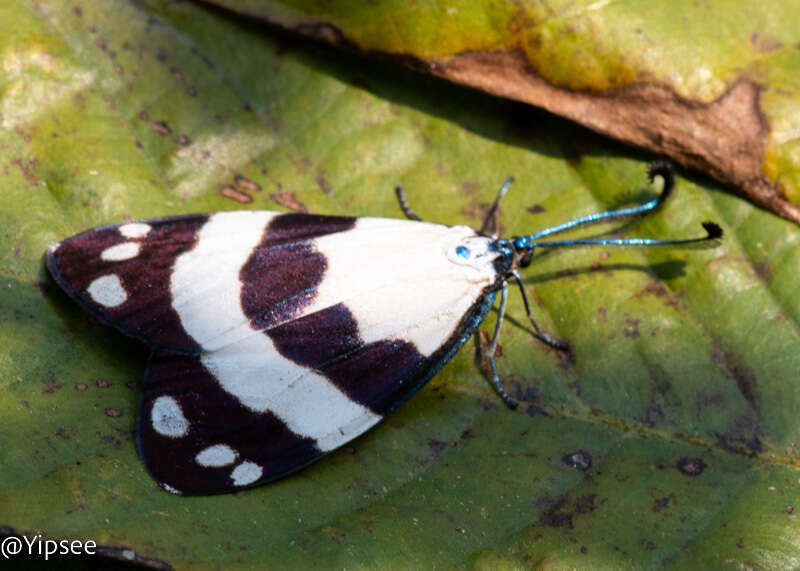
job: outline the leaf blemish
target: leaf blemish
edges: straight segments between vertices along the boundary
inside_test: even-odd
[[[701,475],[707,467],[707,465],[702,458],[696,458],[682,457],[677,463],[676,467],[685,476],[693,477]]]
[[[657,513],[667,508],[669,504],[675,501],[675,493],[671,493],[666,496],[655,498],[653,506],[652,511]]]
[[[151,124],[154,131],[162,135],[166,135],[171,133],[171,129],[165,121],[155,121]]]
[[[639,319],[634,319],[626,315],[623,328],[623,332],[625,337],[633,339],[640,337],[639,325],[642,321]]]
[[[594,494],[588,494],[572,499],[561,497],[550,509],[543,513],[539,520],[541,523],[550,527],[566,527],[570,529],[574,529],[573,518],[593,512],[598,506],[596,500],[598,495]]]
[[[244,176],[240,174],[236,174],[234,177],[234,184],[238,189],[248,191],[255,191],[257,192],[262,190],[262,187],[256,182],[251,180]]]
[[[569,453],[562,457],[562,460],[566,465],[581,471],[585,471],[592,467],[592,454],[585,450],[579,450],[575,452]]]
[[[279,205],[290,209],[295,212],[304,213],[308,213],[309,211],[306,205],[299,200],[294,192],[290,191],[284,191],[270,194],[270,199]]]
[[[542,205],[538,204],[534,204],[526,208],[529,213],[534,214],[538,214],[546,212],[546,210]]]
[[[240,203],[245,204],[252,202],[253,198],[248,194],[240,191],[230,185],[226,185],[220,190],[220,194],[225,197],[233,200]]]

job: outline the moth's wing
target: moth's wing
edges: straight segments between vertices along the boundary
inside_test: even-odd
[[[165,488],[189,495],[230,491],[276,479],[304,466],[363,433],[409,397],[445,363],[469,337],[486,314],[494,298],[490,286],[496,277],[490,270],[480,275],[466,267],[448,268],[449,251],[472,231],[425,224],[360,218],[348,229],[301,238],[303,219],[286,214],[271,221],[259,242],[223,271],[218,271],[216,288],[228,312],[202,311],[189,300],[178,311],[188,333],[202,346],[199,356],[155,353],[148,372],[139,420],[139,448],[148,469]],[[215,235],[204,231],[196,248],[177,262],[172,284],[189,283],[215,265],[211,251],[203,242]],[[295,234],[294,240],[280,242],[269,238],[278,232]],[[235,292],[236,303],[225,299],[222,290]]]
[[[199,351],[197,343],[186,335],[172,306],[170,290],[170,278],[175,260],[181,255],[194,247],[199,229],[209,220],[205,214],[185,216],[103,227],[83,232],[50,247],[47,253],[47,267],[58,284],[85,309],[102,321],[153,346],[191,352]]]
[[[280,243],[287,247],[274,249],[273,264],[284,264],[295,253],[288,242],[307,240],[311,237],[352,227],[354,218],[296,215],[292,225],[280,224],[285,218],[281,213],[258,211],[242,211],[208,215],[193,215],[165,218],[97,228],[74,236],[51,246],[47,253],[47,267],[58,284],[84,308],[103,322],[109,324],[157,349],[180,352],[198,353],[207,340],[195,331],[189,331],[198,319],[216,320],[215,313],[238,313],[238,289],[227,291],[229,272],[239,270],[261,241],[266,248]],[[291,280],[299,277],[303,269],[299,264],[286,278]],[[302,278],[286,284],[289,289],[303,284]]]

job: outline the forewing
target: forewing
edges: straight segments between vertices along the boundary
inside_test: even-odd
[[[175,261],[180,255],[194,248],[199,230],[207,221],[209,216],[201,215],[188,216],[102,227],[84,232],[52,246],[47,252],[47,266],[52,276],[66,292],[94,316],[153,346],[159,346],[181,351],[194,352],[199,350],[198,344],[186,334],[171,304],[170,278]]]

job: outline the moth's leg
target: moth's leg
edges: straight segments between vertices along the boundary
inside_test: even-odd
[[[507,192],[510,186],[514,181],[514,177],[509,177],[505,182],[499,191],[497,196],[493,204],[483,222],[479,230],[478,234],[484,234],[489,226],[490,222],[492,223],[492,230],[491,237],[496,239],[497,235],[498,225],[496,217],[500,202]]]
[[[498,344],[499,336],[504,315],[507,297],[507,285],[504,283],[502,288],[500,304],[498,310],[498,316],[493,336],[491,341],[487,350],[487,356],[489,363],[492,376],[492,381],[495,388],[499,395],[510,408],[516,408],[519,404],[508,395],[502,385],[497,372],[494,356],[494,354]]]
[[[530,322],[534,328],[537,336],[542,340],[553,347],[562,350],[568,350],[569,346],[565,343],[556,340],[552,338],[540,328],[536,321],[532,318],[531,310],[527,295],[521,279],[517,271],[515,269],[512,273],[521,292],[526,312]]]
[[[419,221],[423,221],[411,208],[408,203],[405,196],[404,191],[401,185],[397,185],[395,189],[396,195],[398,199],[400,206],[404,213],[410,220]]]

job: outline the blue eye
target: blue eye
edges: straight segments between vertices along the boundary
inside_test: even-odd
[[[468,248],[464,246],[458,246],[455,251],[458,256],[466,259],[470,257],[470,252]]]

